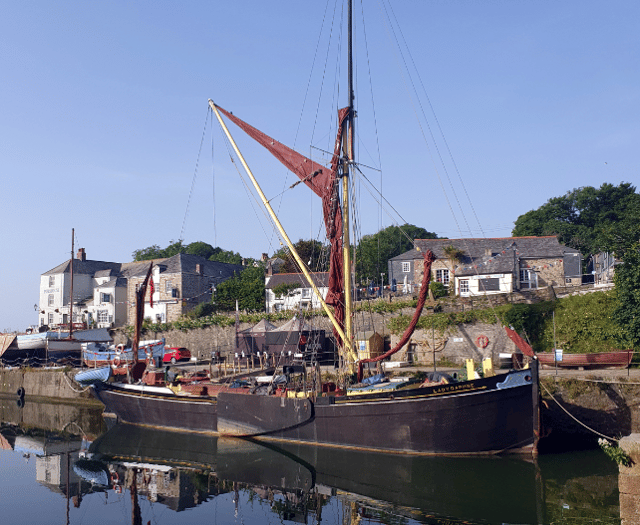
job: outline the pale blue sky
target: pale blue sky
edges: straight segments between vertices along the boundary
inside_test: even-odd
[[[209,2],[124,2],[9,0],[0,7],[0,164],[2,172],[2,278],[0,282],[0,329],[22,329],[37,322],[39,276],[69,258],[71,229],[76,228],[76,248],[85,247],[89,259],[127,262],[134,250],[156,244],[163,246],[183,235],[185,243],[201,240],[254,258],[278,248],[259,222],[227,157],[218,128],[208,125],[202,155],[197,159],[210,98],[279,140],[309,151],[309,125],[298,121],[315,118],[315,92],[321,84],[320,76],[310,77],[317,46],[314,74],[325,74],[324,91],[333,93],[334,59],[324,71],[326,50],[319,38],[323,18],[328,29],[335,5],[308,0]],[[485,237],[509,236],[516,217],[576,187],[638,181],[640,121],[640,4],[635,0],[420,0],[397,2],[393,9],[465,186],[456,190],[474,237],[482,235],[466,200],[466,190]],[[360,155],[363,164],[382,166],[383,192],[406,221],[451,238],[469,235],[463,218],[450,212],[427,149],[415,136],[411,105],[391,91],[404,86],[381,14],[389,5],[373,0],[364,2],[368,34],[357,39]],[[309,224],[308,215],[320,208],[299,187],[281,204],[293,240],[317,235],[318,221]],[[257,155],[247,158],[256,175],[268,178],[266,193],[271,197],[283,191],[284,172]],[[372,233],[392,222],[375,211],[362,219],[361,233]],[[312,143],[325,148],[332,141],[324,128],[330,117],[321,113]],[[365,111],[364,97],[370,98],[369,68],[376,105],[375,122]],[[184,220],[197,162],[198,170],[187,216]],[[344,106],[344,89],[341,85],[339,101]],[[379,184],[380,174],[367,174]],[[455,209],[456,197],[448,194]]]

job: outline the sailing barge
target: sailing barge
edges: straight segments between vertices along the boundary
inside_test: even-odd
[[[348,106],[338,111],[338,129],[333,153],[329,166],[319,164],[277,141],[210,101],[209,105],[279,232],[330,320],[346,367],[341,384],[323,383],[317,366],[287,364],[262,384],[255,378],[246,378],[230,383],[217,383],[208,377],[175,379],[162,376],[162,372],[145,370],[144,363],[133,365],[130,381],[98,382],[93,387],[96,395],[120,420],[131,423],[252,438],[410,454],[459,455],[522,452],[535,453],[540,430],[537,361],[532,355],[530,368],[487,377],[458,380],[442,375],[428,377],[422,381],[393,382],[381,377],[375,384],[364,377],[364,365],[385,359],[406,345],[417,324],[427,297],[434,255],[430,252],[424,254],[423,279],[415,314],[396,347],[377,357],[360,360],[355,352],[351,308],[352,275],[349,222],[349,177],[357,165],[354,156],[354,94],[350,62],[349,72]],[[321,199],[325,226],[330,247],[329,290],[325,301],[315,285],[311,273],[295,249],[230,133],[223,117],[235,124],[268,150]],[[144,305],[144,285],[137,303]],[[351,58],[351,33],[349,29],[348,53]],[[349,384],[349,378],[357,378],[358,385]],[[349,1],[349,28],[353,25]]]

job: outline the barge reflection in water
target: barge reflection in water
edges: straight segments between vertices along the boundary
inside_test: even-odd
[[[351,452],[319,447],[298,446],[276,447],[245,441],[116,425],[90,444],[80,436],[66,435],[3,424],[2,431],[6,450],[0,451],[0,504],[9,522],[47,522],[67,519],[67,523],[104,522],[158,523],[231,522],[255,523],[282,522],[345,524],[367,523],[485,524],[572,523],[576,521],[620,524],[616,467],[599,451],[540,457],[536,463],[515,458],[467,458],[419,457]],[[24,475],[26,471],[50,491],[35,490]],[[34,510],[46,503],[51,510],[44,519]],[[13,497],[5,488],[14,486]]]

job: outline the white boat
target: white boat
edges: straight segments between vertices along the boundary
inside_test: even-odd
[[[79,357],[83,343],[91,342],[100,343],[112,343],[113,340],[106,328],[93,329],[74,331],[72,337],[67,334],[61,337],[50,338],[46,340],[46,346],[49,357],[54,357],[59,353],[77,353]]]
[[[123,345],[116,345],[97,342],[87,342],[82,344],[82,361],[84,365],[93,368],[107,366],[111,366],[114,368],[119,368],[134,363],[132,347],[126,347]],[[138,360],[144,360],[149,359],[154,361],[158,358],[162,359],[165,351],[165,339],[153,340],[140,341],[138,349]]]

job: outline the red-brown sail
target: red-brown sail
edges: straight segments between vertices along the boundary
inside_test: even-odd
[[[348,108],[339,109],[339,126],[330,168],[328,168],[304,156],[274,139],[240,119],[231,113],[216,105],[217,109],[246,133],[264,147],[311,189],[322,201],[324,219],[327,237],[330,243],[330,260],[328,292],[325,302],[329,305],[333,306],[336,319],[342,329],[344,325],[344,294],[342,224],[342,215],[338,199],[338,190],[337,186],[340,155],[340,144],[342,135],[343,123],[348,114]]]

